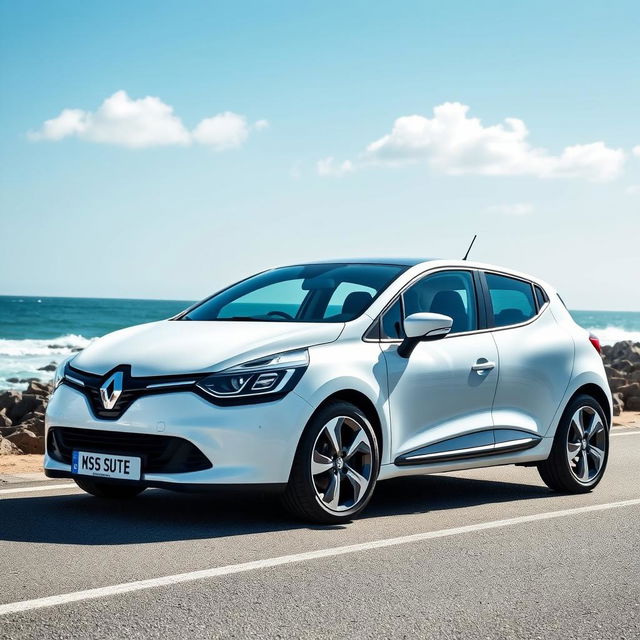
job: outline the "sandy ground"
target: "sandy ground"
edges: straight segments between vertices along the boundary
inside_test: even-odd
[[[632,411],[624,411],[618,416],[614,416],[613,421],[613,426],[636,427],[640,427],[640,412]]]
[[[13,474],[37,472],[42,472],[43,456],[38,454],[37,454],[35,455],[6,455],[0,456],[0,474]]]
[[[5,455],[0,457],[0,474],[12,474],[36,472],[42,471],[42,467],[43,455]],[[640,412],[624,412],[619,416],[614,416],[614,426],[635,427],[640,428]]]

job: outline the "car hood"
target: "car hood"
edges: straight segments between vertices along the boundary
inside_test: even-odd
[[[70,365],[85,372],[103,375],[119,365],[131,365],[131,375],[136,376],[152,376],[186,374],[221,370],[237,364],[276,353],[336,341],[344,328],[344,323],[248,322],[240,321],[172,321],[167,320],[130,327],[112,333],[94,341],[73,359]]]

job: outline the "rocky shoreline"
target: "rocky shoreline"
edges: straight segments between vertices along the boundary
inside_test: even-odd
[[[12,390],[0,392],[0,454],[39,454],[44,453],[44,415],[48,399],[52,389],[52,384],[35,381],[29,381],[27,389],[23,392]]]
[[[12,390],[0,392],[0,455],[17,454],[44,454],[44,413],[52,388],[52,384],[31,380],[24,392]],[[614,415],[618,415],[623,411],[640,411],[640,343],[624,341],[611,346],[603,346],[602,355],[610,387],[613,395]]]

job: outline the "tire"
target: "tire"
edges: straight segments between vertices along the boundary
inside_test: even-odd
[[[73,478],[78,487],[87,493],[99,498],[114,499],[129,499],[134,497],[144,491],[146,487],[138,485],[121,484],[90,479],[88,478]]]
[[[603,409],[593,397],[586,395],[580,395],[573,399],[564,411],[557,429],[549,458],[537,465],[541,478],[549,488],[555,491],[569,493],[587,493],[596,487],[603,477],[607,463],[609,451],[609,430]]]
[[[335,401],[322,408],[310,419],[300,440],[283,500],[284,506],[296,517],[313,523],[330,524],[346,523],[358,515],[367,505],[373,492],[379,470],[379,448],[375,431],[364,413],[355,405],[342,401]]]

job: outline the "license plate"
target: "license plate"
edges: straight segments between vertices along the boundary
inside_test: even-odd
[[[136,480],[140,480],[141,476],[141,458],[109,454],[74,451],[72,458],[72,474],[85,475],[106,478]]]

